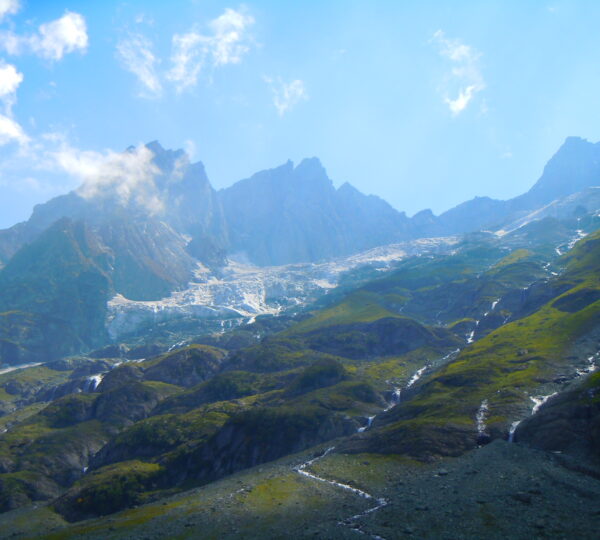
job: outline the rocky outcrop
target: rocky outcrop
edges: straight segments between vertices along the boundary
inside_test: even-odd
[[[178,483],[186,478],[201,483],[206,483],[234,472],[276,459],[287,454],[298,452],[324,441],[356,431],[356,424],[348,419],[334,414],[321,408],[308,406],[302,407],[255,408],[234,416],[204,445],[188,454],[181,455],[175,458],[175,462],[168,463],[169,476]]]
[[[192,345],[190,346],[167,354],[156,361],[149,367],[145,369],[144,376],[146,380],[154,380],[185,387],[190,387],[209,379],[218,372],[225,357],[224,351],[204,345]]]
[[[374,429],[363,434],[359,434],[345,441],[338,447],[338,451],[345,453],[374,453],[407,455],[422,461],[429,461],[441,457],[455,457],[477,447],[477,440],[472,427],[451,422],[446,423],[424,422],[415,421],[397,425],[391,424],[383,429]]]

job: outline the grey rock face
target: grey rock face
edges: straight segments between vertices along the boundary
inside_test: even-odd
[[[303,160],[296,168],[290,161],[277,168],[260,172],[219,192],[229,227],[231,252],[242,252],[251,262],[261,265],[271,265],[319,261],[396,241],[407,236],[408,219],[379,198],[372,196],[366,196],[348,184],[336,190],[319,160],[313,158]]]

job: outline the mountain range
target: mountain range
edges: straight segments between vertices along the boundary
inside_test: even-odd
[[[568,218],[597,208],[600,179],[600,145],[570,136],[546,166],[541,177],[528,192],[507,202],[478,197],[436,217],[427,209],[409,218],[376,196],[363,194],[347,183],[336,189],[316,157],[261,172],[218,192],[211,186],[202,163],[191,163],[184,151],[165,150],[158,142],[126,150],[124,159],[148,156],[149,175],[136,188],[141,195],[124,200],[120,191],[127,181],[127,170],[122,182],[89,184],[34,208],[31,219],[0,232],[0,262],[5,266],[0,272],[0,360],[8,365],[88,350],[110,341],[107,321],[115,316],[109,313],[109,302],[114,296],[136,302],[158,301],[198,280],[198,263],[220,279],[231,260],[261,267],[332,261],[380,246],[430,237],[449,236],[487,229],[502,232],[548,216]],[[44,299],[23,293],[27,290],[44,290]],[[73,275],[83,283],[94,282],[94,286],[74,287]],[[257,303],[269,303],[265,296]]]
[[[239,255],[257,266],[278,265],[300,262],[316,262],[407,239],[456,234],[485,229],[498,229],[520,217],[560,199],[600,184],[600,143],[593,144],[576,137],[569,137],[545,167],[542,176],[526,194],[504,201],[479,196],[435,217],[430,210],[424,210],[409,218],[376,196],[363,194],[346,182],[336,190],[318,158],[304,159],[296,168],[291,161],[274,169],[263,171],[218,192],[211,187],[202,163],[191,164],[184,151],[164,150],[157,141],[147,144],[157,169],[151,181],[162,205],[161,211],[149,213],[145,205],[133,202],[124,205],[115,200],[109,190],[87,197],[77,190],[36,207],[30,219],[0,232],[0,262],[5,264],[24,243],[30,242],[54,222],[63,217],[85,221],[95,228],[118,218],[144,224],[157,221],[186,237],[187,252],[205,264],[219,266],[227,255]],[[113,241],[110,232],[103,232],[107,244]],[[579,204],[586,208],[584,199]]]
[[[130,179],[110,174],[35,209],[30,220],[1,232],[0,332],[0,536],[19,538],[354,538],[595,538],[600,524],[596,502],[600,497],[600,195],[599,145],[569,137],[528,193],[506,202],[479,197],[437,217],[427,210],[409,218],[376,197],[363,195],[347,183],[336,189],[315,158],[261,172],[222,191],[213,190],[201,164],[191,164],[184,152],[164,150],[156,143],[126,150],[123,160],[148,158],[133,180],[138,191],[127,191]]]

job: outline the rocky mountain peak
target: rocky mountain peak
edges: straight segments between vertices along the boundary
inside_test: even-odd
[[[360,194],[359,190],[354,187],[353,185],[348,182],[344,182],[337,190],[338,194],[351,197]]]
[[[600,143],[592,143],[580,137],[568,137],[563,144],[545,166],[541,177],[526,194],[516,199],[518,207],[530,208],[551,202],[557,198],[572,194],[592,186],[600,186]]]
[[[171,180],[176,179],[180,179],[182,175],[189,167],[191,163],[190,158],[184,150],[180,149],[174,150],[166,149],[157,141],[151,141],[144,146],[153,153],[152,161],[158,168],[163,175]]]
[[[316,157],[303,159],[295,169],[295,174],[307,180],[325,180],[331,182],[328,177],[327,173],[320,160]]]

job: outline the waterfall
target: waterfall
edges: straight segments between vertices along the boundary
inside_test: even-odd
[[[476,423],[478,432],[481,436],[485,433],[486,427],[486,420],[489,413],[489,404],[488,399],[484,399],[481,403],[476,415]]]
[[[535,415],[539,411],[540,407],[546,403],[549,399],[555,396],[559,392],[555,392],[548,395],[534,396],[530,396],[530,399],[534,404],[531,411],[531,416]],[[508,443],[514,443],[514,434],[518,426],[521,422],[521,420],[512,422],[509,431]]]
[[[475,417],[477,430],[478,433],[477,440],[478,445],[486,444],[490,442],[490,437],[486,430],[487,428],[486,421],[489,415],[489,403],[488,399],[484,399],[481,403]]]
[[[94,392],[101,382],[105,374],[96,374],[88,377],[85,382],[84,386],[82,390],[85,393]]]
[[[407,389],[411,387],[420,379],[427,368],[427,366],[424,366],[415,372],[409,380],[406,386]]]
[[[376,416],[371,416],[367,418],[367,425],[365,426],[360,427],[357,431],[359,432],[363,432],[369,429],[370,428],[375,417]]]
[[[513,444],[514,440],[514,435],[517,428],[521,421],[513,421],[511,425],[509,432],[508,442]]]

